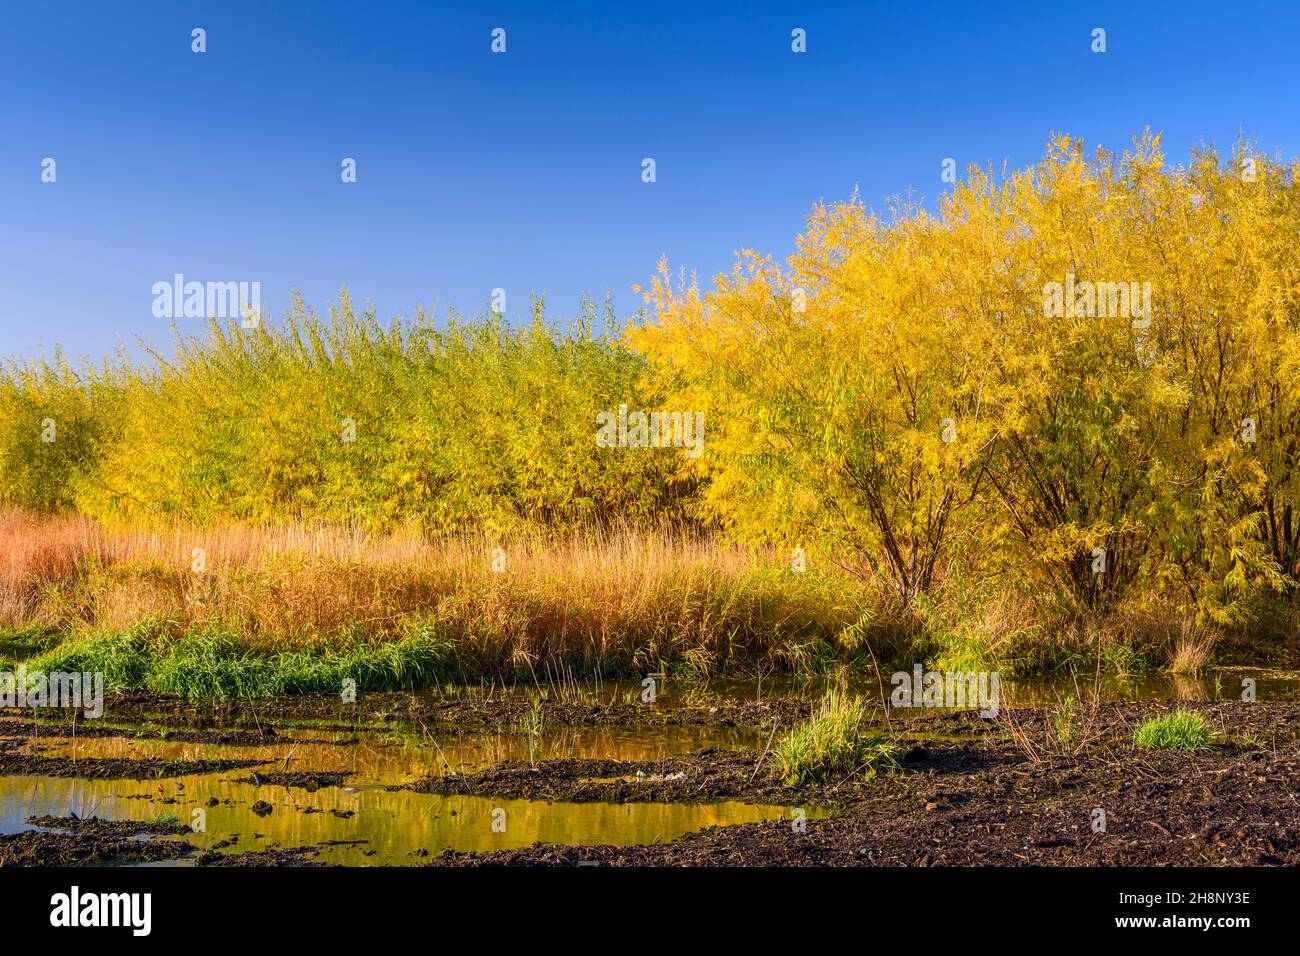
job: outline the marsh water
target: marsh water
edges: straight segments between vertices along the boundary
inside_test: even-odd
[[[571,802],[432,795],[393,787],[450,771],[464,773],[490,768],[506,761],[542,761],[566,758],[656,760],[704,748],[763,750],[769,735],[760,731],[704,726],[544,726],[530,734],[515,726],[480,732],[446,731],[395,726],[346,728],[277,721],[278,732],[289,739],[248,745],[179,742],[159,738],[166,729],[167,714],[151,714],[146,724],[114,724],[109,715],[97,728],[122,728],[126,736],[27,736],[9,742],[28,753],[72,762],[97,758],[257,761],[261,771],[346,772],[344,783],[312,790],[250,781],[250,769],[152,779],[85,779],[75,776],[0,775],[0,834],[33,829],[30,818],[46,816],[178,822],[194,832],[157,838],[185,840],[202,849],[225,853],[312,846],[319,861],[354,865],[411,865],[445,851],[515,849],[539,842],[571,845],[655,843],[708,827],[791,819],[793,808],[743,803]],[[1201,679],[1162,677],[1101,682],[1102,695],[1111,698],[1201,700],[1239,698],[1243,679],[1253,680],[1258,700],[1300,699],[1300,673],[1223,670]],[[666,683],[649,706],[668,711],[726,698],[743,701],[785,696],[812,697],[807,687],[747,682],[676,688]],[[1007,683],[1003,705],[1047,703],[1090,690],[1068,680]],[[634,683],[566,687],[563,693],[595,703],[635,700],[641,691]],[[0,739],[10,735],[4,725],[16,716],[0,718]],[[799,808],[809,816],[821,815],[817,808]],[[487,693],[465,688],[460,694]]]
[[[317,848],[316,860],[354,865],[408,865],[441,851],[513,849],[539,842],[574,845],[666,842],[704,827],[789,818],[788,808],[740,803],[638,803],[560,802],[434,795],[390,788],[446,771],[471,772],[509,760],[572,758],[654,760],[708,746],[730,748],[761,746],[750,734],[694,728],[665,727],[648,734],[619,729],[560,727],[536,736],[513,732],[412,737],[379,730],[318,731],[280,728],[300,742],[248,746],[178,742],[128,737],[29,738],[27,752],[72,761],[99,758],[259,761],[258,770],[340,771],[349,774],[343,785],[314,789],[249,782],[250,770],[138,780],[0,775],[0,834],[36,828],[28,820],[42,816],[178,822],[196,829],[192,834],[161,839],[185,839],[200,848],[227,853],[304,846]]]

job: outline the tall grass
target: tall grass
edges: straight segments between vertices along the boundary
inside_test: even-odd
[[[873,775],[880,770],[896,766],[896,745],[888,735],[869,729],[867,706],[862,698],[835,689],[825,696],[816,712],[779,740],[773,752],[777,774],[791,787],[814,781],[833,782]]]
[[[680,532],[643,533],[624,527],[563,538],[463,536],[435,539],[409,528],[386,533],[312,525],[175,527],[168,531],[106,527],[82,516],[42,518],[11,510],[0,514],[0,630],[56,633],[66,640],[44,663],[94,660],[124,677],[119,684],[177,690],[267,686],[266,659],[277,656],[286,687],[308,689],[329,685],[340,668],[359,666],[352,653],[394,671],[383,680],[390,685],[436,678],[530,677],[554,663],[582,673],[631,674],[664,664],[713,674],[761,665],[766,671],[805,668],[840,651],[837,637],[857,615],[854,583],[838,574],[794,573],[774,555],[727,547]],[[204,552],[203,572],[193,570],[193,549]],[[152,662],[145,671],[132,670],[135,656]],[[325,663],[309,665],[297,653]]]

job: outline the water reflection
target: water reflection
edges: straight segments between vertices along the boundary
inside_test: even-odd
[[[234,775],[222,774],[154,781],[94,781],[54,778],[0,777],[0,833],[32,829],[28,817],[46,815],[147,821],[167,815],[186,825],[202,824],[205,830],[183,838],[202,848],[226,853],[320,844],[319,860],[350,865],[410,865],[446,849],[482,851],[525,847],[537,841],[570,845],[632,845],[668,841],[708,826],[791,819],[786,808],[729,802],[711,804],[571,803],[428,795],[369,786],[320,789],[312,794],[298,789],[238,783]],[[251,809],[258,800],[271,804],[271,812],[262,816]]]

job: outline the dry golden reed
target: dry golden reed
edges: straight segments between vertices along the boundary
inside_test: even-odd
[[[455,641],[458,653],[485,666],[523,672],[549,659],[588,668],[652,665],[665,659],[712,663],[765,659],[777,663],[807,652],[806,644],[828,644],[858,613],[845,582],[794,572],[773,554],[752,552],[673,532],[649,533],[623,528],[553,541],[522,537],[498,541],[479,534],[436,540],[410,528],[375,534],[357,528],[301,525],[181,527],[165,530],[108,527],[81,516],[38,517],[11,508],[0,515],[0,628],[113,633],[147,620],[178,636],[198,626],[235,635],[250,648],[273,649],[328,643],[344,635],[376,642],[400,636],[416,624]],[[202,572],[195,572],[195,548],[202,549]]]

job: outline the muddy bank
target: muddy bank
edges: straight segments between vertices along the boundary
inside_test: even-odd
[[[212,852],[203,853],[196,858],[197,865],[221,867],[293,867],[324,866],[311,858],[320,851],[315,847],[305,846],[288,848],[271,848],[240,853],[223,854]]]
[[[543,722],[559,726],[698,726],[724,728],[766,729],[775,721],[786,727],[807,717],[813,707],[809,701],[782,699],[743,702],[702,697],[697,704],[679,704],[669,707],[652,704],[618,702],[590,703],[542,702]],[[460,726],[488,726],[523,723],[531,708],[531,702],[519,700],[494,700],[490,701],[461,701],[416,707],[413,714],[424,723],[453,723]]]
[[[0,866],[57,866],[103,864],[137,864],[181,859],[195,852],[195,848],[187,843],[176,841],[144,841],[93,828],[86,828],[74,833],[31,831],[0,836]]]
[[[127,837],[143,834],[154,835],[177,834],[188,834],[192,832],[190,828],[178,823],[168,823],[152,821],[117,821],[103,820],[95,817],[83,818],[74,816],[47,816],[29,817],[27,822],[35,826],[78,834],[88,834],[118,837]]]
[[[269,727],[274,735],[294,732],[285,722],[315,729],[346,731],[403,726],[451,735],[520,726],[529,715],[533,705],[527,695],[441,700],[426,694],[381,693],[360,695],[355,703],[344,703],[336,696],[310,695],[202,703],[172,695],[132,693],[105,696],[104,720],[129,723],[165,720],[172,740],[221,743],[262,743]],[[753,729],[770,729],[774,720],[785,727],[806,717],[813,707],[809,701],[779,698],[739,701],[703,694],[688,700],[654,704],[622,701],[544,700],[541,708],[544,725],[558,727],[623,726],[643,727],[676,726]],[[226,739],[201,735],[205,732],[237,735]],[[242,740],[237,732],[253,735]],[[86,723],[78,721],[78,733]]]
[[[426,695],[388,693],[362,696],[352,705],[331,696],[302,696],[200,704],[176,696],[149,694],[108,695],[104,722],[36,720],[0,719],[0,736],[69,736],[118,737],[175,742],[260,746],[271,743],[356,744],[357,737],[334,740],[296,737],[294,732],[307,729],[350,733],[389,730],[450,736],[486,733],[521,733],[531,715],[532,701],[521,697],[433,701]],[[658,727],[692,727],[770,732],[774,723],[779,733],[806,718],[816,705],[813,701],[784,698],[733,700],[701,694],[673,703],[543,701],[540,711],[543,728],[625,728],[648,731]],[[1107,701],[1097,708],[1099,726],[1107,733],[1121,732],[1139,715],[1149,715],[1182,707],[1199,711],[1232,734],[1255,734],[1271,739],[1300,737],[1300,702],[1178,701]],[[957,712],[880,707],[875,716],[907,734],[984,735],[1005,722],[987,720],[974,711]],[[1041,727],[1052,719],[1043,707],[1016,710],[1030,726]]]
[[[239,770],[260,765],[266,761],[248,760],[182,760],[166,761],[154,758],[137,759],[119,758],[83,758],[75,760],[67,757],[23,754],[9,751],[0,753],[0,775],[71,777],[86,779],[126,779],[141,780],[207,774],[231,770]]]
[[[1103,743],[1130,743],[1133,731],[1141,721],[1181,709],[1200,713],[1223,740],[1290,741],[1300,740],[1300,702],[1178,701],[1111,702],[1102,703],[1093,708],[1080,704],[1073,714],[1072,725],[1076,731],[1097,735]],[[953,732],[980,735],[991,733],[1007,734],[1017,727],[1028,731],[1039,740],[1056,732],[1061,711],[1059,707],[1047,708],[1037,707],[1004,712],[998,720],[987,721],[973,711],[926,716],[906,726],[933,733]]]
[[[356,742],[298,738],[278,732],[274,726],[266,724],[254,729],[239,729],[214,726],[209,729],[183,726],[119,726],[103,723],[94,719],[84,719],[60,721],[44,720],[39,721],[0,719],[0,736],[67,738],[118,738],[164,742],[243,746],[263,746],[269,744],[311,743],[316,744],[347,744]],[[165,714],[155,713],[151,717],[165,719]]]
[[[1076,755],[1059,754],[1035,761],[996,724],[973,725],[970,740],[941,740],[909,748],[899,773],[833,788],[804,788],[782,795],[787,804],[823,803],[838,808],[833,817],[711,828],[659,846],[539,847],[479,854],[446,852],[429,860],[430,865],[879,865],[891,866],[1036,865],[1300,865],[1300,744],[1285,729],[1295,725],[1296,712],[1270,715],[1271,704],[1220,703],[1205,705],[1207,717],[1243,734],[1281,728],[1266,747],[1225,742],[1204,753],[1135,750],[1130,729],[1142,717],[1171,708],[1167,705],[1118,705],[1106,714],[1103,735]],[[745,764],[739,756],[700,752],[681,764],[687,779],[734,781]],[[574,779],[590,768],[560,766],[540,773],[553,793],[586,786]],[[651,779],[637,785],[644,800],[669,799],[685,781]],[[1041,711],[1017,714],[1022,726],[1051,725],[1051,715]],[[501,787],[520,788],[523,768],[506,768]],[[755,779],[753,797],[780,792],[776,784]],[[465,784],[487,793],[493,783],[483,779]],[[945,723],[968,719],[955,715],[938,718]]]
[[[479,773],[438,775],[392,789],[434,794],[575,802],[671,802],[694,803],[727,800],[766,804],[787,804],[814,801],[822,805],[853,800],[866,783],[855,780],[802,788],[789,787],[772,777],[770,759],[756,751],[732,751],[707,748],[683,756],[656,761],[635,761],[571,759],[537,762],[508,761]]]
[[[0,773],[9,765],[58,779],[9,781],[24,819],[60,832],[33,837],[15,833],[3,859],[80,862],[57,838],[87,838],[86,862],[148,862],[137,854],[190,852],[138,848],[174,839],[139,840],[150,827],[124,818],[150,816],[141,800],[175,805],[182,820],[195,805],[209,809],[207,843],[185,862],[227,866],[406,864],[447,865],[1183,865],[1300,864],[1300,703],[1116,702],[1071,710],[1068,747],[1061,744],[1062,709],[1023,708],[989,721],[972,712],[914,711],[889,714],[899,765],[893,773],[792,787],[776,777],[773,757],[762,749],[770,734],[718,734],[746,749],[731,750],[705,735],[631,723],[616,731],[584,730],[579,735],[637,740],[706,740],[679,749],[583,750],[531,750],[460,736],[467,762],[425,759],[443,749],[418,734],[377,733],[361,748],[321,752],[303,748],[291,772],[286,761],[81,758],[38,754],[49,741],[0,736]],[[1140,720],[1181,707],[1201,712],[1220,736],[1212,750],[1198,753],[1137,750],[1131,739]],[[385,776],[352,763],[387,748],[418,755],[384,766]],[[116,781],[211,773],[212,778],[130,787]],[[493,829],[502,807],[510,827]],[[112,816],[114,823],[68,816]]]
[[[249,776],[239,779],[238,782],[251,784],[255,786],[277,786],[299,788],[313,793],[323,787],[340,787],[352,773],[349,772],[314,771],[260,772],[254,771]]]

